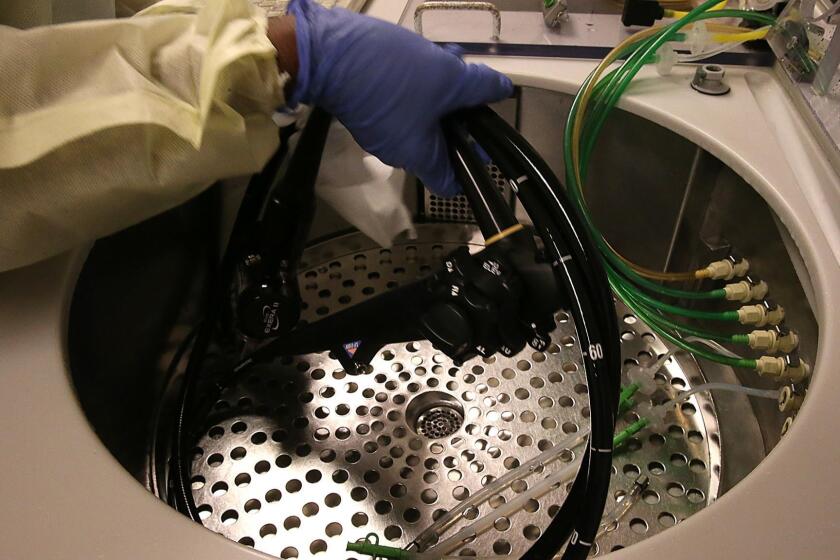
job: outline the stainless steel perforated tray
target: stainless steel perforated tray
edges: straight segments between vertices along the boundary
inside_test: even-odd
[[[560,312],[550,348],[544,353],[527,349],[512,358],[473,359],[459,368],[425,341],[387,346],[375,357],[372,374],[349,376],[326,354],[291,357],[250,371],[235,388],[223,394],[213,413],[214,419],[196,445],[192,474],[194,497],[207,527],[243,544],[285,558],[351,558],[345,544],[376,532],[383,543],[404,547],[445,510],[560,439],[589,426],[588,396],[574,325],[566,313]],[[608,508],[626,496],[639,473],[650,477],[650,487],[616,527],[596,540],[599,555],[659,533],[704,507],[717,496],[721,460],[719,435],[713,401],[697,395],[670,416],[663,432],[642,431],[616,452]],[[301,280],[306,306],[304,318],[310,322],[430,272],[447,252],[462,244],[481,247],[474,227],[455,225],[421,225],[418,238],[381,250],[360,234],[344,236],[307,249]],[[564,499],[566,488],[560,488],[528,503],[517,515],[497,518],[492,529],[454,554],[519,556],[541,534]],[[645,325],[619,305],[623,354],[627,365],[654,360],[668,349]],[[656,377],[662,388],[655,399],[704,381],[693,359],[673,357]],[[463,523],[489,512],[578,455],[573,448],[557,462],[519,482],[467,515]],[[632,411],[620,420],[617,430],[638,418]]]

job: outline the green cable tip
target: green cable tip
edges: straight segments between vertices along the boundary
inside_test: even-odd
[[[647,418],[641,418],[623,430],[614,436],[613,444],[614,448],[620,446],[628,439],[637,433],[646,426],[647,426],[649,422]]]
[[[631,398],[627,398],[627,399],[620,401],[618,409],[618,417],[624,414],[633,408],[636,404],[635,400]]]
[[[410,552],[399,548],[381,545],[367,541],[361,542],[348,542],[346,548],[347,551],[355,552],[376,558],[380,557],[384,558],[400,560],[407,560],[412,557]]]
[[[634,382],[627,386],[628,387],[623,388],[620,394],[620,401],[626,400],[633,396],[638,390],[640,387],[639,383]]]
[[[636,403],[631,397],[636,393],[640,386],[638,383],[631,383],[631,384],[623,388],[620,394],[618,409],[618,416],[622,415],[633,407]]]

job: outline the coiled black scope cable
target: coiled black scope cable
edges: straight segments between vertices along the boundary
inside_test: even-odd
[[[483,107],[462,111],[444,120],[444,127],[454,167],[483,235],[488,238],[518,225],[510,208],[498,192],[474,146],[477,142],[499,167],[533,222],[553,269],[556,283],[567,296],[567,305],[575,321],[582,352],[590,398],[591,432],[579,472],[564,503],[548,528],[523,558],[534,560],[550,558],[568,541],[564,560],[585,558],[591,549],[599,525],[607,495],[612,463],[612,441],[619,390],[620,354],[614,303],[599,256],[576,210],[567,200],[562,185],[533,148],[511,127],[490,109]],[[203,360],[214,331],[214,306],[222,306],[230,276],[231,254],[236,254],[236,237],[234,233],[220,272],[215,301],[210,301],[207,317],[196,339],[188,364],[176,425],[171,469],[175,482],[172,494],[177,508],[196,521],[200,521],[190,490],[186,448],[185,427],[190,413],[201,414],[202,407],[193,402]],[[273,182],[268,175],[278,173],[280,156],[276,156],[258,176],[255,186]],[[253,221],[255,212],[242,208],[234,232],[242,226],[240,218]],[[221,383],[202,402],[212,402],[226,387]],[[249,198],[251,187],[246,197],[251,207],[264,193]],[[320,118],[317,127],[325,131],[329,119]]]
[[[488,107],[463,110],[445,121],[444,127],[453,155],[452,160],[467,197],[485,236],[497,226],[489,217],[494,208],[492,200],[501,198],[483,164],[470,146],[471,140],[481,146],[509,180],[513,190],[533,222],[551,262],[558,283],[568,295],[567,303],[575,322],[582,351],[590,398],[591,432],[586,453],[567,499],[545,532],[522,558],[530,560],[550,558],[568,541],[563,560],[585,558],[591,550],[603,512],[608,490],[612,464],[612,442],[620,385],[620,348],[613,297],[596,248],[583,225],[583,221],[566,197],[562,185],[544,161],[519,133]]]

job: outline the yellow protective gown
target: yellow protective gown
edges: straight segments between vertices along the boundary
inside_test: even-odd
[[[20,30],[0,25],[0,271],[19,267],[56,254],[128,226],[186,201],[220,178],[256,173],[277,147],[277,132],[271,114],[284,104],[283,87],[288,76],[279,74],[273,46],[266,37],[266,14],[245,0],[177,0],[159,3],[128,19],[90,21]]]

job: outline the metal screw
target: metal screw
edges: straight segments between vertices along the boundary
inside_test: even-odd
[[[723,95],[729,92],[731,88],[728,84],[723,81],[725,74],[725,70],[720,66],[712,64],[708,64],[698,67],[691,83],[692,88],[703,94],[712,95]]]

